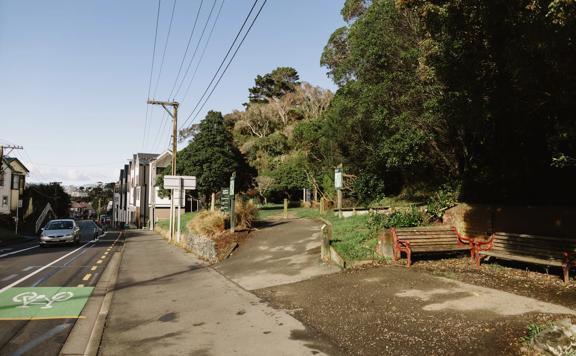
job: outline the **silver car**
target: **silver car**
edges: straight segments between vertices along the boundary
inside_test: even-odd
[[[64,243],[79,244],[80,240],[80,229],[74,220],[70,219],[61,219],[57,220],[51,220],[42,230],[40,241],[40,246],[45,246],[49,244],[60,244]]]

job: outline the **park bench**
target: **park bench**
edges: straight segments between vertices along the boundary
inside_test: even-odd
[[[498,232],[494,232],[488,241],[475,241],[475,254],[477,266],[480,266],[481,260],[486,257],[490,256],[495,258],[509,260],[526,263],[560,267],[563,269],[564,282],[567,283],[569,279],[569,272],[570,268],[576,266],[576,238],[540,236],[525,234]]]
[[[407,255],[407,266],[410,267],[413,253],[440,253],[466,251],[470,251],[472,259],[474,256],[474,248],[473,239],[461,236],[455,228],[445,225],[432,225],[434,226],[403,228],[392,228],[391,230],[393,237],[393,248],[394,260],[398,260],[401,256],[402,251]]]

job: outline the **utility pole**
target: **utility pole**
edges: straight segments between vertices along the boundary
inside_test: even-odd
[[[179,103],[175,101],[169,102],[152,100],[148,100],[147,103],[153,105],[161,105],[165,109],[172,119],[172,175],[176,175],[176,165],[177,143],[177,118]],[[172,112],[166,107],[172,106]]]
[[[177,148],[177,118],[179,103],[175,101],[169,102],[165,101],[149,100],[146,102],[151,105],[161,105],[164,109],[170,116],[172,119],[172,175],[176,175],[177,161],[176,162]],[[172,190],[171,199],[170,222],[170,240],[174,237],[175,223],[174,190]],[[168,109],[168,105],[172,107],[172,112]],[[179,205],[181,200],[179,199]]]

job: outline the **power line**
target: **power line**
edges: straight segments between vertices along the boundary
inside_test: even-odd
[[[153,73],[155,59],[155,55],[157,39],[159,19],[161,6],[161,0],[158,0],[158,5],[155,29],[154,43],[153,47],[152,60],[150,73],[148,90],[147,95],[147,100],[150,96],[151,88],[152,87]],[[147,104],[147,109],[146,113],[144,129],[142,145],[144,149],[146,137],[148,122],[149,107]]]
[[[176,97],[182,87],[183,83],[184,83],[189,72],[191,66],[196,56],[197,52],[204,37],[205,32],[208,24],[209,23],[211,18],[217,1],[215,0],[214,0],[212,6],[211,6],[209,14],[205,23],[203,27],[202,32],[199,39],[197,44],[196,45],[193,53],[179,85],[175,93],[174,92],[174,97]]]
[[[153,96],[155,97],[159,84],[163,67],[165,61],[165,57],[171,32],[177,0],[174,0],[173,2],[172,13],[171,11],[170,21],[166,37],[164,48],[157,78],[154,90],[154,92]]]
[[[227,52],[219,66],[217,70],[214,74],[210,82],[203,93],[201,97],[196,104],[191,113],[185,121],[184,123],[186,123],[190,117],[196,110],[204,98],[217,76],[221,69],[224,64],[228,58],[229,55],[236,43],[245,26],[259,0],[255,0],[252,6],[241,27],[229,48]]]
[[[239,44],[221,74],[216,83],[212,88],[210,92],[204,101],[194,117],[191,122],[192,123],[197,117],[208,101],[220,82],[229,67],[234,59],[256,21],[268,0],[264,0],[258,11],[252,21]],[[193,110],[184,122],[181,128],[185,126],[188,122],[196,110],[196,109],[208,90],[213,81],[216,77],[219,71],[217,71],[211,82],[202,96],[200,100],[197,104]],[[248,19],[250,13],[247,18]],[[256,0],[255,3],[258,1]]]
[[[180,74],[182,70],[192,39],[194,34],[197,23],[204,0],[201,0],[196,16],[192,30],[188,39],[187,45],[181,62],[179,68],[173,87],[168,97],[168,101],[169,99],[174,97],[172,95],[180,77]]]
[[[221,13],[225,0],[222,0],[218,11],[214,21],[211,27],[207,40],[204,45],[203,49],[198,61],[191,78],[184,94],[180,101],[183,102],[187,98],[189,91],[198,71],[200,65],[204,57],[209,43]]]

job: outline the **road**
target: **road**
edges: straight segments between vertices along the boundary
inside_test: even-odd
[[[43,248],[39,247],[38,242],[30,242],[11,246],[9,251],[3,250],[0,254],[0,355],[54,355],[58,354],[76,320],[82,317],[80,313],[109,260],[109,256],[118,248],[120,234],[116,232],[108,232],[93,241],[93,231],[88,222],[82,221],[78,223],[81,229],[81,244],[73,246],[50,246]]]

